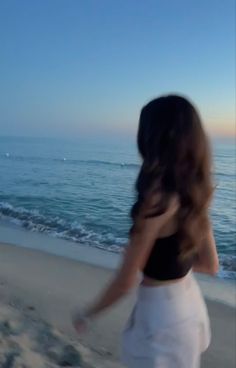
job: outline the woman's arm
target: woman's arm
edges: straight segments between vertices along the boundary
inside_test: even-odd
[[[146,259],[150,248],[151,250],[151,243],[141,243],[141,238],[139,239],[131,239],[127,247],[122,264],[120,268],[113,279],[103,293],[99,296],[98,300],[93,303],[86,311],[86,316],[92,317],[119,301],[123,297],[135,286],[138,281],[138,272],[141,268],[142,259]]]
[[[214,275],[218,272],[219,267],[219,263],[217,251],[214,237],[212,228],[210,225],[209,228],[205,238],[204,238],[200,247],[199,246],[199,251],[196,257],[193,268],[193,271],[196,272],[209,274],[213,276]]]
[[[131,237],[125,253],[122,265],[113,280],[104,292],[95,303],[90,306],[85,313],[87,317],[92,317],[104,310],[106,308],[114,304],[130,291],[135,285],[137,282],[138,271],[142,270],[149,256],[154,243],[158,236],[161,229],[167,223],[177,210],[178,205],[175,198],[170,204],[165,213],[157,217],[149,218],[141,217],[136,221],[134,234]]]

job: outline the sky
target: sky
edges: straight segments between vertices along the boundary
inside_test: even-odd
[[[139,113],[142,106],[152,98],[169,93],[178,93],[189,97],[199,109],[205,125],[211,135],[232,136],[235,132],[235,0],[48,0],[1,0],[0,5],[0,136],[64,137],[103,136],[131,136],[136,132]]]

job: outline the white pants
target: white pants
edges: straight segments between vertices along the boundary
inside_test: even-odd
[[[186,277],[178,282],[164,286],[152,287],[140,286],[137,301],[123,334],[122,347],[122,360],[126,367],[131,368],[199,368],[201,354],[208,348],[210,341],[210,325],[207,310],[199,288],[192,274],[190,272]]]

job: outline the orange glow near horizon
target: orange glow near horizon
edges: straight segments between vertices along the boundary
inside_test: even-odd
[[[221,118],[219,117],[215,119],[207,119],[205,125],[205,127],[209,134],[214,136],[231,138],[235,137],[236,133],[236,124],[235,119],[231,118]]]
[[[212,129],[211,127],[210,130],[207,126],[207,129],[208,133],[212,136],[229,138],[233,138],[236,137],[236,128],[234,127],[235,128],[224,126],[226,127],[223,126],[219,127],[215,127]]]

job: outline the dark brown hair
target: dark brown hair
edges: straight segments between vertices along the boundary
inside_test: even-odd
[[[178,195],[180,206],[178,213],[179,225],[178,232],[181,238],[181,257],[186,257],[195,251],[208,225],[208,209],[213,190],[211,174],[211,157],[208,140],[204,130],[198,113],[192,104],[185,98],[174,95],[168,95],[153,100],[143,107],[141,112],[137,139],[138,147],[143,163],[136,182],[137,200],[132,209],[131,214],[134,222],[147,195],[151,192],[161,194],[161,199],[153,208],[150,216],[157,216],[165,212],[168,206],[170,198],[174,195]]]

